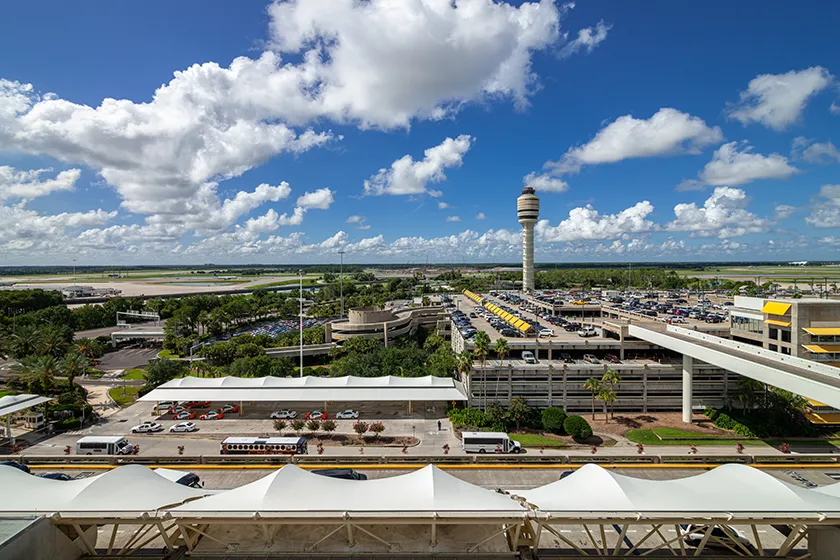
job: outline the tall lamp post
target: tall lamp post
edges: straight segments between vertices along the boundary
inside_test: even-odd
[[[299,270],[299,302],[300,306],[299,321],[299,330],[300,342],[299,346],[300,358],[300,377],[303,377],[303,294],[302,290],[303,270]]]
[[[343,318],[344,312],[343,287],[343,256],[346,252],[343,248],[339,250],[340,260],[340,318]]]

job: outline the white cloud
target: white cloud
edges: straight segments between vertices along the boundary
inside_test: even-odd
[[[819,200],[812,210],[810,215],[805,218],[806,223],[814,227],[821,228],[833,228],[840,227],[840,184],[828,184],[822,186],[819,192]]]
[[[523,180],[525,186],[533,188],[538,191],[547,192],[564,192],[568,190],[568,183],[562,179],[557,177],[553,177],[548,174],[541,174],[537,175],[534,171],[524,177]]]
[[[741,185],[759,179],[787,179],[800,171],[789,164],[787,158],[777,153],[773,153],[767,156],[752,153],[752,147],[744,143],[739,143],[744,148],[740,150],[738,142],[731,142],[721,146],[714,154],[712,159],[699,174],[700,178],[709,185],[718,186],[728,185],[732,186]]]
[[[441,201],[439,202],[438,203],[438,208],[441,209],[445,209],[449,208],[450,205],[448,203]]]
[[[455,139],[447,138],[439,145],[425,150],[423,160],[415,161],[410,155],[406,155],[392,163],[389,169],[384,168],[364,182],[364,195],[401,195],[422,194],[426,192],[427,183],[438,183],[446,179],[445,169],[461,166],[464,154],[469,150],[474,139],[468,135],[460,135]]]
[[[306,209],[328,209],[334,201],[333,192],[328,188],[322,188],[312,192],[307,192],[297,199],[297,206]]]
[[[59,172],[54,178],[41,179],[43,174],[50,173],[53,169],[18,170],[10,166],[0,166],[0,202],[11,199],[22,199],[26,200],[48,195],[54,192],[73,190],[81,174],[80,169],[71,169]]]
[[[600,21],[593,27],[584,28],[579,30],[577,37],[573,40],[566,43],[560,50],[558,54],[561,58],[566,58],[584,50],[586,54],[591,53],[599,44],[607,38],[608,32],[612,29],[612,25]]]
[[[460,222],[461,220],[459,216],[448,216],[445,221],[448,222]]]
[[[374,237],[362,239],[358,242],[347,245],[345,248],[348,252],[369,252],[377,250],[385,246],[384,238],[381,234]]]
[[[667,155],[681,153],[699,153],[702,148],[722,141],[723,137],[720,127],[710,127],[701,119],[671,108],[663,108],[648,119],[637,119],[629,115],[620,117],[599,131],[592,140],[585,145],[569,149],[558,162],[550,162],[546,164],[556,174],[577,173],[583,165],[614,163],[626,159]]]
[[[741,189],[726,187],[717,187],[704,203],[702,207],[698,207],[696,203],[678,203],[674,208],[676,219],[665,226],[666,231],[689,231],[692,236],[730,238],[752,233],[765,232],[771,224],[769,220],[762,219],[745,209],[747,202],[746,193]]]
[[[523,106],[537,81],[531,67],[533,54],[555,44],[560,36],[559,27],[560,14],[553,0],[524,3],[517,7],[503,1],[462,0],[457,3],[437,0],[417,0],[410,2],[395,2],[391,0],[291,0],[273,3],[268,9],[273,48],[280,52],[300,55],[305,60],[297,77],[307,96],[298,92],[287,104],[303,103],[308,110],[338,120],[359,121],[362,125],[385,128],[406,127],[413,118],[439,119],[456,112],[463,103],[491,98],[511,98]],[[285,78],[276,80],[284,85],[293,78]]]
[[[801,136],[793,139],[791,156],[796,159],[801,159],[811,163],[822,164],[826,164],[840,162],[840,152],[830,140],[826,142],[818,142]]]
[[[840,103],[839,105],[837,101],[833,101],[830,107],[830,113],[834,115],[840,115]]]
[[[798,209],[797,207],[790,205],[780,204],[775,206],[775,213],[774,220],[783,220],[788,218],[795,213]]]
[[[347,218],[346,223],[357,224],[363,223],[365,220],[365,218],[361,216],[357,215],[354,215]]]
[[[479,212],[475,217],[476,220],[482,220],[486,219],[486,215],[482,212]]]
[[[646,219],[655,209],[649,201],[643,201],[616,214],[608,215],[602,215],[590,205],[572,209],[569,213],[569,217],[561,222],[556,226],[551,226],[548,220],[541,220],[537,223],[536,230],[539,241],[545,243],[580,240],[599,240],[616,238],[626,233],[637,233],[650,231],[655,228],[654,223]]]
[[[740,93],[740,101],[729,108],[728,115],[745,125],[755,121],[775,130],[782,130],[799,119],[809,99],[829,86],[835,78],[824,67],[816,66],[798,71],[791,71],[784,74],[766,74],[760,75],[750,81],[746,90]]]
[[[678,185],[675,186],[675,190],[679,192],[683,192],[696,191],[702,190],[706,188],[706,184],[702,181],[694,179],[689,179],[681,181]]]
[[[0,253],[25,251],[64,252],[68,250],[70,237],[66,229],[103,225],[117,216],[117,211],[108,212],[100,209],[76,213],[62,213],[54,215],[44,215],[32,210],[25,209],[20,206],[0,206]]]

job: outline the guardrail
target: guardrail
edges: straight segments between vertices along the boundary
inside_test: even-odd
[[[152,456],[86,456],[24,455],[13,458],[25,465],[105,465],[118,466],[128,464],[138,464],[150,466],[205,465],[264,465],[269,466],[289,464],[307,465],[330,464],[367,464],[371,465],[433,463],[439,465],[543,465],[547,466],[594,463],[605,465],[654,465],[679,463],[710,464],[739,463],[760,465],[779,464],[840,463],[840,455],[812,454],[761,455],[625,455],[621,456],[601,455],[542,455],[537,452],[520,455],[498,455],[400,456],[377,456],[373,455],[337,456],[302,455],[298,456],[270,455]]]

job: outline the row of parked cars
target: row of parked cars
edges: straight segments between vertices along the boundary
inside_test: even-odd
[[[642,314],[652,317],[662,316],[667,321],[673,323],[685,322],[687,318],[699,320],[709,323],[721,323],[728,320],[727,304],[713,305],[707,300],[699,305],[692,307],[678,303],[686,300],[677,300],[660,303],[653,301],[641,301],[637,299],[631,299],[617,306],[621,309]]]

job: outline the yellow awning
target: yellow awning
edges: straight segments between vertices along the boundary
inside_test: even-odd
[[[840,414],[836,413],[809,413],[805,415],[808,420],[813,424],[822,425],[835,425],[840,424]]]
[[[765,322],[768,324],[781,327],[789,327],[791,326],[791,322],[781,321],[777,320],[767,319]]]
[[[809,328],[803,328],[804,331],[814,336],[840,336],[840,327],[822,327],[818,328],[813,327]]]
[[[764,313],[774,315],[785,315],[790,311],[791,304],[771,301],[765,304],[761,311]]]
[[[840,345],[803,345],[804,348],[810,352],[815,353],[840,353]]]
[[[521,332],[525,332],[531,329],[531,325],[529,323],[525,322],[524,322],[518,327]]]
[[[813,407],[826,407],[827,405],[819,401],[810,398],[806,398],[807,402]]]
[[[515,320],[511,322],[512,326],[516,328],[520,328],[522,326],[521,325],[525,322],[520,319],[515,319]]]

